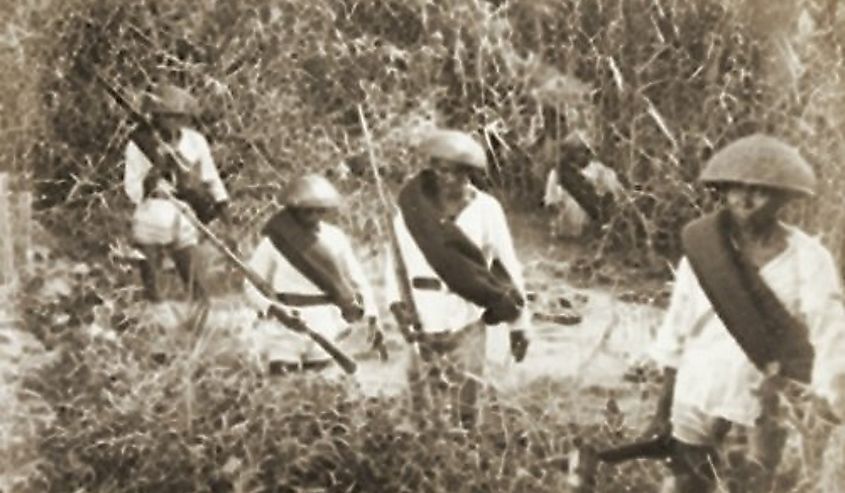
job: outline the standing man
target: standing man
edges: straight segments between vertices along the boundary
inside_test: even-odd
[[[551,227],[552,235],[556,237],[576,238],[581,236],[591,223],[605,221],[608,207],[621,198],[624,190],[614,171],[596,159],[593,150],[582,135],[577,131],[569,134],[562,142],[560,159],[548,172],[542,205],[552,211]]]
[[[518,362],[524,357],[528,342],[523,331],[529,320],[524,305],[524,286],[521,265],[517,258],[505,215],[501,205],[494,197],[474,187],[469,179],[473,173],[486,172],[487,161],[483,147],[468,134],[453,130],[436,130],[421,144],[421,152],[428,160],[427,167],[407,182],[398,196],[399,211],[393,223],[400,253],[413,289],[411,303],[400,294],[394,268],[388,271],[386,287],[390,308],[401,327],[408,327],[418,321],[419,332],[413,333],[427,376],[436,376],[435,383],[444,383],[443,378],[453,385],[452,407],[464,427],[472,427],[477,418],[476,399],[482,384],[480,380],[485,361],[486,334],[488,326],[509,323],[511,348]],[[416,357],[412,356],[409,378],[415,408],[419,405],[432,381],[420,376]],[[389,265],[393,266],[396,260],[391,254]]]
[[[270,313],[277,305],[288,313],[295,313],[311,328],[331,341],[337,341],[346,335],[350,324],[365,319],[369,321],[370,335],[374,344],[381,335],[377,326],[377,311],[371,290],[349,240],[341,229],[325,221],[327,214],[337,211],[341,203],[341,196],[332,184],[321,175],[309,174],[292,181],[285,192],[283,209],[272,217],[264,227],[261,239],[248,263],[250,268],[269,283],[277,294],[275,300],[268,299],[248,281],[244,282],[247,301],[259,312],[256,342],[263,357],[268,361],[270,373],[276,375],[305,370],[321,370],[331,364],[331,357],[310,338],[280,326]]]
[[[145,257],[139,265],[146,296],[150,301],[160,301],[157,273],[163,252],[170,254],[181,278],[192,293],[203,299],[207,294],[198,277],[195,267],[199,237],[197,230],[171,198],[175,197],[188,206],[194,215],[204,223],[222,215],[226,221],[227,191],[212,157],[209,145],[204,136],[194,129],[194,119],[198,112],[198,102],[184,89],[168,84],[163,86],[148,100],[147,111],[153,123],[150,127],[139,126],[130,136],[125,153],[124,189],[136,207],[132,220],[132,238]]]
[[[776,413],[783,388],[805,388],[826,399],[837,413],[845,412],[845,317],[841,300],[842,290],[832,255],[818,240],[777,218],[789,200],[813,195],[817,184],[813,171],[797,150],[772,137],[756,134],[734,142],[713,155],[701,175],[702,182],[719,188],[724,197],[724,207],[687,225],[682,235],[685,254],[677,269],[670,305],[654,346],[653,356],[665,369],[665,385],[652,431],[670,436],[668,446],[675,491],[687,493],[714,491],[719,451],[729,435],[745,436],[752,446],[745,478],[760,491],[769,491],[786,437]]]

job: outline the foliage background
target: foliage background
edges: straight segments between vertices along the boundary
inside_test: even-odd
[[[593,139],[599,158],[617,171],[630,192],[608,226],[596,235],[601,244],[654,263],[678,255],[677,230],[709,201],[693,181],[711,151],[736,137],[756,131],[772,132],[799,146],[823,178],[820,199],[798,211],[799,220],[837,246],[842,243],[841,198],[842,31],[834,1],[779,2],[776,7],[760,1],[575,0],[314,1],[284,0],[237,2],[149,0],[129,3],[105,0],[7,2],[2,103],[7,138],[0,142],[4,166],[20,171],[37,192],[43,221],[58,232],[69,225],[86,224],[75,236],[91,250],[126,230],[127,203],[120,190],[122,151],[130,124],[88,74],[95,68],[135,97],[159,80],[189,86],[202,101],[201,126],[209,135],[238,209],[236,216],[248,230],[275,188],[303,169],[335,173],[341,163],[363,178],[368,166],[356,105],[363,105],[374,133],[378,158],[395,182],[415,166],[410,149],[420,128],[433,123],[473,130],[487,144],[493,163],[493,185],[499,195],[531,210],[539,205],[543,174],[555,160],[558,142],[572,129],[582,129]],[[350,206],[342,219],[360,233],[370,234],[375,226],[370,180],[349,180]]]

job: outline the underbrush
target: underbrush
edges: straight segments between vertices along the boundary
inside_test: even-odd
[[[16,491],[159,492],[299,492],[303,491],[400,492],[552,492],[571,491],[561,459],[581,443],[601,448],[630,441],[642,429],[659,383],[651,374],[639,374],[628,383],[608,382],[606,386],[584,388],[573,380],[542,378],[507,392],[483,394],[479,425],[469,433],[454,425],[448,408],[412,409],[406,394],[367,396],[354,379],[343,375],[268,377],[244,345],[237,324],[212,324],[203,310],[185,309],[169,321],[155,311],[121,299],[121,283],[104,275],[107,270],[53,258],[49,267],[29,281],[38,286],[38,275],[49,277],[33,298],[22,299],[26,329],[40,337],[55,355],[27,376],[23,385],[51,408],[52,418],[29,444],[38,451],[37,466]],[[827,442],[810,420],[783,419],[792,429],[776,491],[813,491],[823,473],[828,480],[839,481],[836,467],[841,461],[841,437],[832,439],[826,453],[832,458],[821,467],[817,457]],[[636,462],[598,469],[597,492],[654,492],[668,470],[656,462]],[[77,292],[71,313],[54,298]],[[115,306],[130,316],[116,317]],[[83,296],[93,289],[99,296]]]

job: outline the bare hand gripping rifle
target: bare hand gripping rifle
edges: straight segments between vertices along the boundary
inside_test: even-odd
[[[413,297],[411,280],[401,251],[393,220],[396,207],[386,192],[377,164],[371,135],[361,106],[359,104],[358,109],[360,122],[368,151],[369,159],[377,189],[384,219],[389,237],[394,270],[402,302],[407,309],[408,320],[406,325],[402,320],[397,320],[401,334],[406,341],[410,343],[416,341],[417,335],[422,329],[418,310]]]
[[[240,260],[237,255],[204,224],[196,217],[194,211],[184,203],[176,199],[169,191],[164,191],[166,198],[178,208],[183,214],[210,242],[224,257],[234,267],[265,296],[270,299],[277,299],[277,295],[271,285]],[[291,330],[305,334],[313,340],[332,357],[345,372],[351,374],[356,371],[356,363],[333,344],[320,334],[311,329],[304,321],[297,316],[287,312],[277,305],[271,305],[269,313]],[[172,158],[174,163],[185,171],[189,168],[180,154],[163,140],[148,118],[135,108],[124,95],[105,80],[99,73],[94,73],[96,80],[121,107],[125,109],[132,119],[141,125],[149,125],[153,131],[151,133],[159,146]],[[153,165],[161,165],[157,161]]]

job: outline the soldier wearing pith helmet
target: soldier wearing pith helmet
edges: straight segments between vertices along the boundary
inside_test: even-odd
[[[297,313],[306,324],[329,340],[337,342],[348,334],[350,325],[365,319],[369,322],[370,337],[377,337],[377,312],[371,289],[349,239],[341,229],[326,220],[342,205],[343,199],[335,186],[320,174],[309,174],[293,179],[285,189],[282,199],[284,207],[269,220],[262,230],[262,236],[247,265],[273,287],[277,299],[269,299],[247,280],[245,284],[246,298],[259,315],[254,336],[257,351],[271,373],[276,375],[305,370],[319,370],[329,366],[331,357],[307,336],[287,330],[270,316],[269,311],[275,304],[288,313]]]
[[[486,359],[494,359],[503,367],[510,361],[508,342],[512,341],[513,356],[520,360],[524,355],[528,342],[523,331],[527,326],[522,267],[517,257],[505,214],[499,200],[472,185],[470,174],[487,172],[487,162],[485,150],[469,133],[451,129],[436,129],[428,134],[416,151],[424,162],[424,168],[404,184],[398,196],[398,210],[392,226],[395,230],[400,260],[391,255],[387,274],[387,298],[397,322],[405,327],[416,325],[419,331],[410,345],[432,369],[426,375],[442,375],[441,383],[452,380],[454,418],[465,426],[472,426],[476,420],[476,400]],[[419,377],[420,367],[412,364],[408,375],[417,407],[423,404],[429,390],[436,394],[436,389],[428,389],[431,382]],[[403,296],[395,264],[402,260],[412,289],[410,301]]]
[[[720,448],[735,437],[751,437],[748,442],[766,445],[752,449],[743,474],[754,482],[741,491],[769,491],[783,445],[764,441],[772,436],[772,411],[783,387],[803,388],[827,400],[826,412],[843,413],[845,382],[845,315],[841,302],[842,290],[832,256],[819,240],[780,220],[780,212],[789,201],[815,195],[816,175],[797,149],[772,136],[756,134],[733,141],[713,155],[700,174],[701,182],[716,187],[724,198],[720,209],[688,224],[682,232],[684,255],[677,269],[672,299],[651,354],[666,371],[665,387],[650,432],[666,435],[671,442],[671,466],[675,491],[696,493],[715,490]]]
[[[132,220],[132,238],[145,256],[139,265],[147,299],[155,301],[159,299],[157,272],[161,254],[166,253],[171,255],[182,278],[198,294],[204,297],[205,291],[199,280],[200,273],[195,270],[196,251],[199,235],[191,220],[183,214],[187,210],[204,223],[224,213],[228,198],[228,193],[213,158],[207,139],[193,126],[199,111],[199,103],[187,90],[170,84],[162,84],[147,99],[143,109],[151,119],[151,126],[140,126],[133,131],[126,146],[124,185],[126,194],[136,207]],[[174,205],[173,198],[181,202],[181,206]]]

